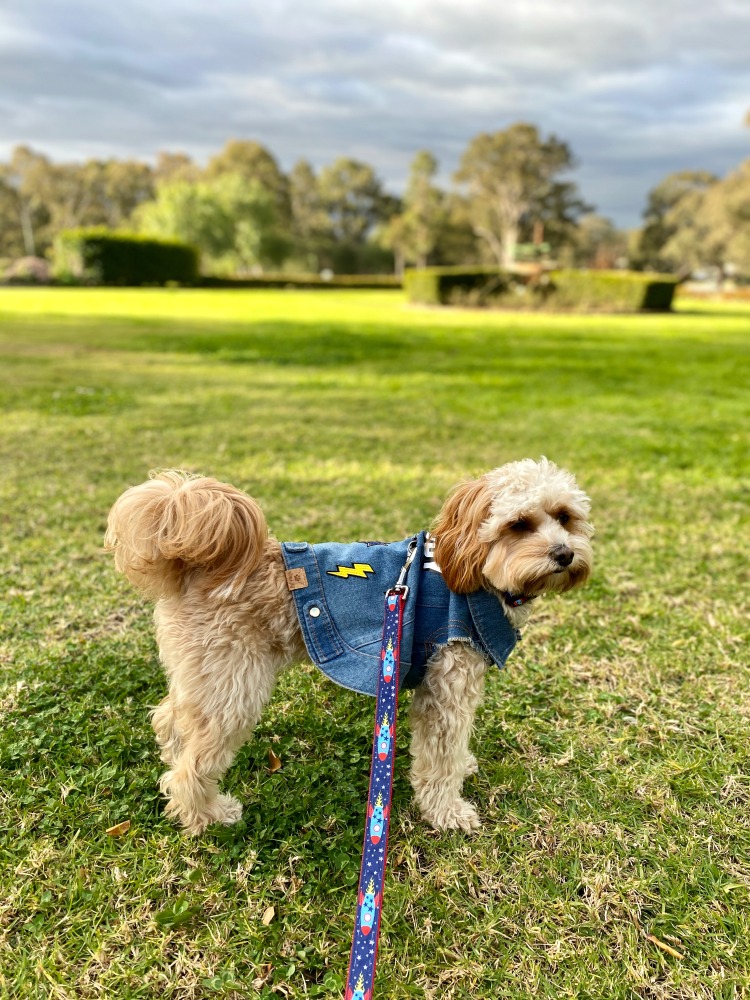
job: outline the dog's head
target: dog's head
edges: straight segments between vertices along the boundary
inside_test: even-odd
[[[447,499],[431,530],[436,535],[435,557],[448,587],[456,593],[469,593],[484,587],[502,594],[519,595],[529,598],[548,592],[564,592],[588,580],[592,566],[590,501],[571,475],[543,457],[538,463],[529,459],[507,464],[472,481],[460,484]]]

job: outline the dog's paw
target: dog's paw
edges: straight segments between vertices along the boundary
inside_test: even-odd
[[[472,753],[468,753],[464,762],[464,775],[469,776],[478,773],[478,763],[476,758]]]
[[[218,822],[224,825],[231,825],[239,821],[242,815],[243,808],[240,802],[232,796],[227,794],[222,794],[217,796],[215,807],[215,818],[212,822]]]
[[[460,829],[468,833],[480,828],[481,821],[475,807],[465,800],[459,798],[433,810],[429,814],[423,813],[424,817],[435,829],[440,830]]]
[[[180,822],[185,832],[193,836],[201,835],[212,824],[232,825],[241,819],[242,812],[242,804],[231,795],[222,794],[217,796],[214,800],[204,805],[201,811],[191,810],[186,812],[172,799],[165,808],[165,813]]]

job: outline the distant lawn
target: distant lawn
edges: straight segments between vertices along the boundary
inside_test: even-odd
[[[544,603],[504,673],[491,675],[475,741],[481,770],[466,786],[486,821],[479,836],[436,835],[419,823],[408,786],[408,724],[404,710],[376,999],[597,998],[740,998],[750,990],[750,676],[748,642],[750,458],[750,306],[681,303],[673,316],[586,317],[413,309],[395,292],[0,290],[0,522],[1,804],[0,997],[29,998],[339,997],[348,958],[361,842],[373,703],[333,687],[307,666],[287,673],[257,734],[227,778],[247,809],[240,825],[189,841],[163,818],[156,783],[160,768],[146,712],[164,693],[147,605],[118,577],[100,547],[107,510],[120,491],[157,466],[179,466],[233,481],[256,496],[281,539],[396,538],[426,526],[453,482],[515,458],[545,454],[574,471],[593,498],[598,570],[586,591]],[[130,831],[114,839],[105,830],[128,818]],[[269,774],[271,745],[284,766]]]

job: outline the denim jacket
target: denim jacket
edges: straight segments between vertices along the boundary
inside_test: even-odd
[[[405,581],[409,589],[404,609],[401,648],[400,687],[416,687],[424,678],[429,658],[443,645],[456,641],[468,642],[490,662],[502,667],[517,641],[517,633],[509,623],[497,598],[483,589],[463,596],[450,592],[432,556],[431,544],[424,533],[395,543],[359,542],[350,544],[287,542],[281,544],[289,584],[309,657],[329,678],[347,689],[375,696],[380,660],[385,592],[397,582],[411,540],[416,540],[417,550]]]

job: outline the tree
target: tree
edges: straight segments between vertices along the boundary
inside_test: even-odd
[[[447,222],[448,213],[445,194],[432,183],[438,168],[437,160],[429,151],[419,151],[412,162],[401,213],[392,217],[383,230],[381,241],[394,252],[397,273],[402,272],[405,261],[412,261],[419,267],[425,267],[431,254],[435,251]]]
[[[160,151],[157,155],[157,161],[154,170],[154,181],[158,183],[180,180],[197,181],[200,175],[200,170],[188,155],[181,152]]]
[[[275,200],[279,224],[289,226],[291,219],[288,180],[281,171],[275,158],[266,148],[256,141],[230,139],[225,145],[221,152],[210,159],[205,170],[206,179],[213,180],[223,175],[230,174],[241,178],[248,183],[255,181],[270,194]]]
[[[11,192],[14,200],[25,254],[29,256],[41,254],[50,241],[45,229],[50,218],[45,202],[51,164],[48,158],[25,146],[18,146],[13,151],[10,162],[3,169],[3,180],[7,190]]]
[[[17,147],[9,164],[0,168],[5,190],[4,199],[7,214],[9,197],[15,204],[16,224],[19,229],[24,252],[28,255],[41,254],[61,230],[79,226],[102,225],[114,228],[121,226],[138,205],[153,196],[153,177],[151,167],[135,161],[105,161],[90,160],[85,163],[53,164],[48,158],[25,147]]]
[[[377,245],[367,243],[379,228],[397,211],[398,202],[390,196],[386,195],[372,167],[359,161],[341,157],[320,172],[318,186],[322,205],[327,215],[327,223],[331,238],[331,263],[337,271],[356,272],[363,264],[372,265],[372,260],[377,254]]]
[[[470,214],[474,232],[487,242],[500,265],[506,267],[512,264],[515,246],[519,243],[523,223],[532,228],[536,221],[562,220],[584,207],[577,198],[574,184],[560,184],[556,176],[574,167],[574,160],[568,145],[553,136],[543,140],[535,126],[525,123],[517,123],[503,131],[481,134],[472,139],[464,153],[455,180],[467,185]]]
[[[244,178],[229,174],[217,180],[219,200],[235,224],[234,251],[239,271],[248,271],[258,268],[280,268],[290,251],[288,232],[279,225],[278,205],[272,194],[258,181],[246,182]]]
[[[723,207],[724,225],[727,229],[727,256],[730,263],[745,276],[750,277],[750,160],[746,160],[736,170],[731,172],[720,185],[724,203]]]
[[[434,252],[435,262],[442,264],[477,264],[484,262],[484,255],[491,252],[487,243],[477,237],[472,224],[468,200],[462,195],[455,191],[446,195],[446,221],[441,230],[439,241]]]
[[[545,192],[538,198],[533,211],[526,214],[521,221],[520,232],[522,242],[540,244],[544,241],[558,249],[567,246],[576,246],[578,230],[581,219],[593,213],[593,206],[585,202],[578,194],[576,185],[571,182],[552,181]]]
[[[4,178],[2,166],[0,169],[0,257],[16,258],[24,255],[25,250],[21,225],[17,193]]]
[[[312,167],[306,160],[300,160],[295,165],[289,177],[289,184],[292,222],[291,229],[296,254],[300,257],[305,267],[316,272],[320,267],[320,259],[330,248],[332,237],[330,221],[324,205],[316,176]]]
[[[666,255],[665,248],[681,228],[690,226],[690,214],[701,200],[702,194],[717,181],[717,176],[705,171],[679,171],[667,176],[649,192],[647,204],[643,213],[644,225],[640,234],[633,263],[640,268],[658,271],[672,269],[680,266],[674,255],[677,246],[672,242],[672,252]]]
[[[732,271],[750,275],[750,159],[724,178],[702,188],[696,187],[684,193],[665,215],[665,223],[671,234],[662,249],[663,256],[672,266],[686,271],[710,268],[717,272],[720,279]]]
[[[628,258],[628,234],[617,229],[611,220],[591,212],[580,219],[577,226],[575,243],[571,255],[573,266],[608,269],[620,266],[620,262]]]
[[[227,174],[196,182],[180,180],[159,185],[156,200],[142,204],[135,213],[135,220],[141,232],[175,238],[198,247],[208,265],[220,271],[241,272],[257,268],[280,266],[289,252],[289,242],[278,225],[275,200],[257,181],[247,182],[242,176]]]
[[[155,178],[153,169],[147,164],[132,160],[123,161],[111,159],[100,164],[99,206],[104,224],[112,228],[122,227],[139,205],[154,198],[155,190]]]
[[[412,238],[404,214],[396,214],[385,225],[376,230],[376,238],[380,245],[392,253],[394,260],[394,273],[401,276],[409,259],[409,249]]]

